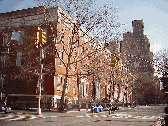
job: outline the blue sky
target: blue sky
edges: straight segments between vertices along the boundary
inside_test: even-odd
[[[118,14],[119,18],[117,21],[123,24],[125,23],[128,25],[122,26],[121,25],[120,31],[123,32],[132,31],[132,21],[136,19],[143,19],[144,21],[144,32],[148,37],[150,41],[151,45],[151,50],[153,51],[157,51],[162,48],[168,48],[168,34],[167,36],[168,31],[168,27],[167,23],[168,19],[168,10],[167,8],[168,4],[168,0],[140,0],[142,1],[136,0],[97,0],[96,3],[97,6],[101,6],[106,3],[109,2],[113,1],[113,2],[118,8],[119,13]],[[0,0],[0,13],[3,13],[18,10],[24,9],[37,6],[34,1],[35,0]]]

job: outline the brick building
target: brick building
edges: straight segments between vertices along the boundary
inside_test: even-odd
[[[79,98],[82,101],[89,101],[106,98],[112,88],[110,90],[110,82],[112,78],[110,73],[111,65],[110,67],[111,56],[111,52],[105,48],[81,27],[78,27],[72,19],[58,7],[46,9],[42,7],[31,8],[10,12],[0,14],[0,35],[1,49],[0,47],[1,55],[1,69],[0,73],[1,77],[1,101],[5,95],[8,97],[8,104],[12,106],[29,107],[37,107],[37,101],[39,90],[39,84],[42,83],[42,106],[45,107],[52,107],[50,106],[58,107],[62,94],[65,78],[65,74],[67,74],[68,78],[66,85],[65,97],[68,103],[76,103]],[[32,37],[36,31],[34,29],[38,27],[47,33],[46,38],[46,42],[41,47],[43,51],[42,56],[42,61],[39,60],[40,52],[40,48],[37,43],[34,47],[30,46],[33,42]],[[43,62],[42,80],[39,75],[41,69],[40,65]],[[68,54],[72,51],[70,56]]]
[[[131,73],[137,77],[134,88],[134,94],[140,102],[143,98],[144,97],[143,94],[145,94],[144,90],[141,91],[144,87],[153,83],[154,70],[153,67],[153,54],[154,53],[150,52],[150,45],[149,40],[145,34],[144,36],[144,25],[143,20],[134,20],[133,22],[132,20],[133,33],[129,32],[123,34],[123,40],[121,43],[121,56],[123,64],[125,64],[129,69]]]

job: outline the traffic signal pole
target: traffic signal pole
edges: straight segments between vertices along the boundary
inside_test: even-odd
[[[38,109],[37,110],[38,114],[41,114],[41,109],[40,105],[41,99],[41,88],[42,90],[41,86],[42,88],[43,77],[42,73],[43,74],[42,72],[43,68],[43,64],[42,61],[44,57],[44,56],[43,52],[44,54],[42,47],[42,43],[46,43],[46,39],[45,41],[46,37],[46,32],[44,32],[44,31],[40,29],[39,32],[39,42],[40,56],[40,63],[41,69],[40,67],[39,79],[41,79],[37,82],[39,82],[39,92],[38,105]]]
[[[39,83],[39,92],[38,105],[38,109],[37,110],[38,114],[41,114],[41,109],[40,105],[41,99],[41,87],[43,79],[42,73],[43,67],[42,61],[42,57],[43,53],[42,55],[43,51],[41,47],[40,45],[40,65],[41,67],[39,75],[40,80],[38,81]]]

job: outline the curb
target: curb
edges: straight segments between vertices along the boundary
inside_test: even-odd
[[[163,116],[159,117],[155,124],[152,126],[164,126],[165,125],[165,121],[163,117],[161,117]]]

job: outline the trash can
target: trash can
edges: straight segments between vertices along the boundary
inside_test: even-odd
[[[98,106],[99,112],[103,112],[103,107],[99,106],[99,108]]]
[[[93,114],[94,110],[94,106],[91,106],[91,111]]]
[[[99,112],[99,108],[98,107],[94,107],[94,112],[97,113]]]
[[[101,112],[103,112],[103,107],[101,107]]]

